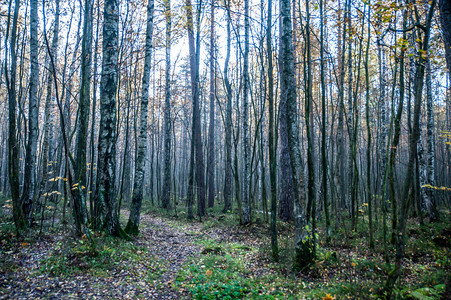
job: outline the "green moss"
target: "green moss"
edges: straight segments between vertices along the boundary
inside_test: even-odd
[[[309,239],[305,241],[301,241],[299,244],[300,247],[296,247],[295,251],[295,255],[293,263],[293,270],[297,272],[302,271],[304,271],[310,268],[314,262],[314,258],[315,258],[313,251],[313,247]]]
[[[136,236],[140,233],[139,232],[138,226],[129,220],[124,230],[127,234],[134,236]]]

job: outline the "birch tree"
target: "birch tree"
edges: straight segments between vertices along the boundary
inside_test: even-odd
[[[140,107],[140,117],[137,155],[135,165],[135,174],[132,199],[129,218],[125,231],[130,234],[138,235],[141,208],[143,199],[143,192],[145,168],[145,161],[147,149],[147,120],[149,96],[149,88],[150,74],[152,58],[152,39],[153,35],[154,1],[152,0],[148,0],[147,9],[147,20],[145,46],[145,57],[142,81],[142,87]],[[150,172],[154,172],[151,169]]]
[[[118,0],[106,0],[104,6],[103,23],[104,21],[103,34],[103,46],[102,73],[100,89],[100,121],[99,136],[98,155],[97,196],[95,201],[99,201],[104,207],[104,217],[103,226],[105,231],[110,235],[119,236],[121,233],[117,208],[117,203],[114,186],[115,180],[115,170],[116,164],[115,160],[116,122],[116,95],[118,79],[118,31],[119,9]]]

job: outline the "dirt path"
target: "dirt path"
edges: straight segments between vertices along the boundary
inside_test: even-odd
[[[78,298],[87,299],[110,298],[177,299],[188,297],[173,290],[171,284],[178,270],[188,258],[197,255],[202,250],[192,242],[195,238],[204,233],[200,233],[200,224],[187,224],[182,227],[171,226],[166,219],[147,215],[143,215],[141,221],[141,232],[139,237],[134,241],[135,245],[145,248],[142,259],[137,262],[125,262],[123,267],[119,265],[101,276],[94,276],[87,272],[77,276],[52,276],[46,273],[40,275],[39,271],[43,266],[42,260],[52,253],[55,244],[60,240],[63,244],[67,236],[46,237],[33,244],[17,243],[10,250],[0,252],[0,265],[5,267],[0,270],[0,299],[57,299]],[[217,232],[210,232],[211,238],[219,238]]]

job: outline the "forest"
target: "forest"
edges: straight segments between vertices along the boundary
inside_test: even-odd
[[[447,299],[451,298],[451,0],[214,0],[0,0],[0,299]]]

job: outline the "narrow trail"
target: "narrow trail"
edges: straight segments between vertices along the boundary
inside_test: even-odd
[[[172,290],[171,285],[178,271],[188,258],[197,256],[203,250],[193,242],[198,236],[208,234],[211,239],[220,240],[222,233],[215,230],[206,232],[202,230],[202,225],[198,223],[188,223],[179,228],[170,223],[168,219],[142,214],[140,234],[133,243],[147,250],[140,254],[143,258],[136,262],[127,261],[120,265],[114,267],[101,276],[96,276],[87,272],[74,276],[54,276],[39,271],[43,267],[43,259],[49,257],[58,242],[63,243],[69,239],[68,235],[49,235],[31,244],[16,242],[10,250],[0,252],[0,265],[7,267],[0,270],[0,299],[70,299],[74,298],[81,299],[117,298],[128,299],[132,298],[155,299],[183,299],[189,296]],[[123,210],[122,215],[126,217],[129,213]]]

